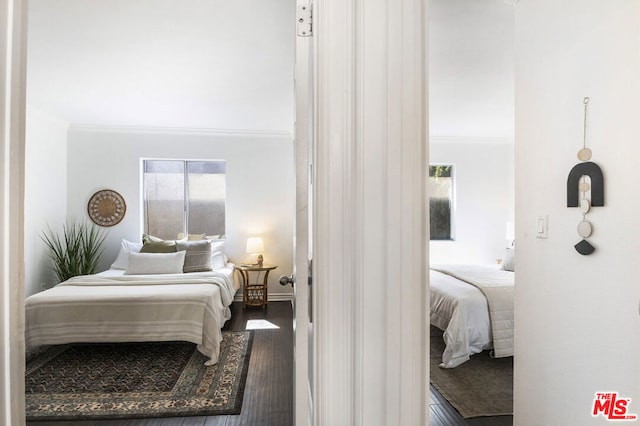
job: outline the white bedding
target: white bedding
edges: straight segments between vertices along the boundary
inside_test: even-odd
[[[154,275],[124,275],[124,271],[112,269],[96,275],[76,277],[27,298],[25,303],[26,319],[25,339],[28,347],[39,345],[90,342],[172,341],[176,340],[196,343],[199,351],[209,358],[207,365],[215,364],[218,359],[219,345],[222,339],[221,328],[231,315],[229,307],[238,288],[233,273],[233,264],[208,272]]]
[[[444,336],[446,346],[442,367],[449,368],[457,366],[469,359],[470,355],[492,347],[494,357],[513,356],[513,300],[514,278],[513,272],[503,271],[492,265],[448,265],[432,267],[431,323],[445,331]]]
[[[492,348],[492,339],[488,308],[486,299],[480,290],[451,276],[430,269],[430,323],[444,331],[443,336],[445,346],[440,367],[445,368],[454,368],[470,359],[470,356]]]

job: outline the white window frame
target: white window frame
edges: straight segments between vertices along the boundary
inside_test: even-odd
[[[141,214],[141,228],[144,233],[149,233],[147,217],[147,208],[145,186],[145,178],[146,162],[151,161],[184,162],[184,179],[183,212],[184,214],[182,232],[185,236],[189,234],[189,221],[188,217],[189,211],[189,199],[188,175],[187,164],[191,162],[219,162],[224,163],[225,175],[225,187],[226,185],[226,160],[222,159],[188,159],[166,158],[142,158],[140,164],[140,184],[141,188],[140,192]],[[224,209],[225,213],[224,225],[219,235],[224,235],[226,232],[226,189],[225,192],[225,205]]]

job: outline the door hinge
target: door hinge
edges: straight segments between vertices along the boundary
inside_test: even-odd
[[[298,5],[297,10],[297,35],[301,37],[309,37],[313,35],[312,22],[312,8],[310,3],[306,5]]]

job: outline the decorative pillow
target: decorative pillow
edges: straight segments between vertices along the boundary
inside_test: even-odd
[[[205,239],[205,235],[204,233],[200,234],[187,234],[186,239],[184,233],[179,233],[177,236],[177,240],[183,240],[192,241],[201,240]]]
[[[190,272],[212,271],[212,246],[210,241],[206,240],[197,240],[195,241],[176,241],[176,249],[179,251],[186,251],[185,259],[183,268],[183,272],[187,273]]]
[[[185,250],[172,253],[128,253],[128,264],[124,275],[151,274],[169,274],[182,273],[185,260]]]
[[[512,247],[510,248],[506,248],[505,251],[501,265],[500,269],[502,270],[514,272],[515,270],[515,252],[514,254],[515,249]]]
[[[143,243],[156,242],[160,242],[164,241],[163,239],[151,235],[145,234],[143,234],[142,237],[142,241]]]
[[[212,248],[212,253],[217,252],[217,251],[224,252],[226,240],[222,239],[217,239],[215,240],[210,240]]]
[[[212,265],[213,269],[216,269],[225,267],[227,263],[227,257],[225,253],[225,247],[226,239],[217,239],[211,241],[212,251]]]
[[[126,269],[128,261],[128,254],[132,252],[138,253],[142,247],[143,244],[129,241],[123,238],[121,242],[121,247],[118,255],[115,261],[111,266],[112,269]]]
[[[217,251],[211,254],[211,262],[212,268],[213,270],[221,268],[223,268],[226,266],[227,260],[226,256],[223,252],[219,251]]]
[[[176,252],[176,242],[168,240],[162,240],[160,241],[155,241],[145,242],[140,250],[140,253],[172,253]]]

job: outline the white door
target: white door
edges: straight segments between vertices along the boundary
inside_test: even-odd
[[[294,424],[299,426],[312,424],[313,401],[312,392],[313,375],[312,348],[311,294],[311,288],[309,279],[311,254],[311,219],[312,215],[311,190],[311,161],[313,138],[313,90],[311,21],[311,6],[308,0],[297,0],[297,13],[295,73],[295,92],[296,112],[295,135],[296,199],[294,254],[294,406]]]

